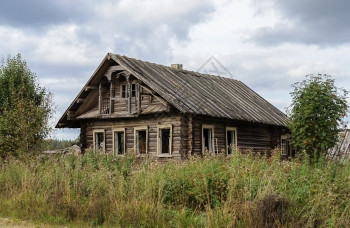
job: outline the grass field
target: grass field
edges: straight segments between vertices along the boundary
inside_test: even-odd
[[[290,162],[280,161],[278,151],[270,158],[259,158],[249,155],[236,155],[229,158],[217,157],[194,158],[186,161],[173,161],[162,164],[148,159],[140,160],[133,157],[117,158],[88,153],[81,157],[76,156],[28,158],[19,160],[11,159],[0,161],[0,217],[23,219],[32,222],[73,227],[90,226],[119,227],[347,227],[350,223],[350,164],[338,164],[332,161],[324,161],[313,165],[297,160]]]

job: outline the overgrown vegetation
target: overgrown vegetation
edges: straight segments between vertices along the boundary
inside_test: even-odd
[[[304,152],[307,153],[312,162],[317,161],[321,158],[326,156],[328,149],[333,148],[338,140],[339,128],[342,127],[342,121],[347,112],[348,108],[346,97],[348,92],[344,89],[336,87],[332,78],[328,75],[308,75],[306,79],[301,82],[293,84],[294,90],[291,94],[292,96],[292,104],[290,110],[290,116],[288,126],[291,132],[291,137],[293,146],[299,154]]]
[[[15,57],[8,57],[6,63],[3,60],[0,67],[0,157],[17,156],[33,151],[38,151],[41,145],[42,140],[48,135],[50,128],[48,122],[52,112],[52,107],[51,94],[38,85],[35,74],[29,69],[26,63],[22,58],[20,54]]]
[[[350,163],[340,165],[333,161],[322,161],[311,166],[308,162],[296,161],[288,162],[280,161],[278,151],[270,158],[257,158],[253,156],[237,154],[228,158],[216,158],[208,157],[183,161],[173,161],[163,164],[149,160],[138,160],[133,157],[115,158],[88,152],[83,156],[41,157],[18,160],[13,158],[9,158],[0,162],[0,215],[28,219],[39,222],[77,226],[146,227],[346,227],[350,222]]]

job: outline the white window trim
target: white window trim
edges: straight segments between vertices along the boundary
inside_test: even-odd
[[[281,135],[281,140],[280,144],[281,148],[281,155],[284,156],[288,156],[288,149],[287,144],[286,145],[287,149],[286,147],[286,151],[283,151],[282,142],[282,140],[286,140],[286,143],[287,143],[288,135]]]
[[[112,131],[113,143],[112,147],[113,145],[113,155],[116,156],[125,156],[126,152],[126,132],[125,128],[113,128]],[[123,132],[124,134],[124,153],[122,154],[117,154],[115,150],[115,132]]]
[[[97,130],[93,130],[93,148],[94,152],[98,152],[96,150],[96,133],[103,133],[104,139],[103,144],[103,148],[102,152],[104,152],[105,154],[106,150],[106,133],[104,129],[95,129]]]
[[[229,155],[228,150],[229,145],[228,144],[227,135],[228,137],[227,132],[230,131],[235,131],[235,140],[234,138],[235,143],[234,148],[235,146],[235,150],[237,150],[237,128],[235,127],[226,127],[225,142],[226,140],[226,154]]]
[[[148,154],[148,126],[142,126],[138,127],[134,127],[134,151],[137,156],[141,156],[144,154],[139,154],[137,150],[137,131],[144,130],[146,131],[146,154]]]
[[[172,131],[172,125],[170,124],[168,125],[161,125],[157,126],[157,156],[160,157],[171,157],[172,155],[172,146],[173,142]],[[170,134],[169,151],[170,149],[169,153],[161,153],[161,147],[160,130],[163,129],[169,129],[170,127]]]
[[[208,149],[210,154],[211,153],[215,153],[215,145],[214,138],[215,140],[214,129],[214,125],[207,125],[203,124],[202,127],[202,132],[201,136],[202,140],[202,153],[204,154],[205,143],[204,140],[204,129],[211,129],[212,132],[211,139],[212,142],[211,143],[212,151],[209,150],[209,147]]]

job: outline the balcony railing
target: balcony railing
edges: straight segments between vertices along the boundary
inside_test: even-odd
[[[100,105],[100,114],[110,114],[110,98],[101,98]]]

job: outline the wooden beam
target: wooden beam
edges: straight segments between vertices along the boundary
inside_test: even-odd
[[[128,98],[114,97],[109,99],[112,99],[110,100],[117,101],[126,101],[127,99]]]
[[[110,85],[110,101],[109,114],[113,113],[114,103],[115,102],[111,99],[114,97],[114,82],[111,82]]]
[[[136,85],[138,85],[137,88],[137,112],[140,113],[141,111],[141,87],[139,83]]]
[[[99,117],[103,119],[104,118],[110,119],[111,118],[127,117],[137,117],[138,115],[138,113],[136,112],[132,113],[116,113],[118,114],[114,113],[109,115],[102,115]]]
[[[156,99],[160,101],[163,105],[167,107],[168,106],[168,102],[164,100],[164,99],[157,95],[153,95]]]
[[[75,111],[67,111],[67,120],[71,120],[75,119]]]
[[[143,85],[140,85],[140,87],[141,87],[151,94],[154,94],[155,92],[149,88]]]
[[[102,86],[100,81],[99,86],[99,93],[98,108],[100,115],[101,113],[101,109],[102,95]]]
[[[86,91],[98,89],[98,87],[96,86],[85,86],[84,89]]]
[[[81,103],[86,99],[81,98],[77,98],[76,101],[76,103]]]
[[[131,113],[131,84],[129,80],[129,78],[127,78],[127,86],[128,100],[127,105],[128,113]]]

